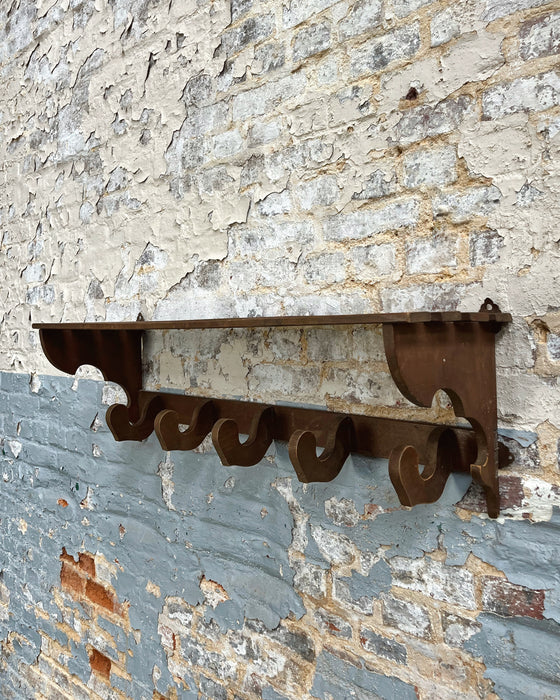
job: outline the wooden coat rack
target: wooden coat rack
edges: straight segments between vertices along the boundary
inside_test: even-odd
[[[100,369],[105,379],[121,385],[127,394],[127,405],[114,404],[107,411],[106,419],[115,440],[145,440],[154,430],[164,450],[192,450],[210,433],[223,465],[251,466],[261,461],[273,439],[287,441],[291,460],[300,482],[329,481],[337,476],[350,452],[389,459],[389,475],[403,506],[437,501],[451,472],[469,472],[484,489],[490,518],[499,515],[497,417],[495,365],[495,334],[512,318],[487,299],[478,313],[424,312],[323,316],[267,317],[121,323],[89,323],[33,324],[39,330],[43,349],[51,364],[65,373],[74,374],[80,365],[88,364]],[[323,410],[261,404],[252,402],[147,391],[142,390],[142,332],[149,330],[183,329],[350,325],[382,324],[385,350],[392,378],[403,395],[418,406],[430,407],[436,390],[443,389],[451,399],[456,415],[467,418],[473,429],[359,415],[347,415]],[[242,444],[240,434],[249,435]],[[317,457],[317,447],[324,449]]]

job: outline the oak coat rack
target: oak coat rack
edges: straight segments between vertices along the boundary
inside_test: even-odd
[[[59,370],[73,375],[81,364],[98,367],[105,379],[121,385],[129,402],[108,407],[106,419],[115,440],[145,440],[154,430],[164,450],[190,450],[198,446],[210,432],[223,465],[251,466],[261,461],[273,439],[287,441],[292,463],[300,482],[329,481],[337,476],[350,452],[389,459],[389,475],[403,506],[437,501],[451,472],[468,472],[484,489],[489,517],[499,515],[497,417],[495,362],[495,334],[512,318],[487,299],[477,313],[443,312],[423,312],[322,316],[266,317],[120,323],[36,323],[46,357]],[[466,417],[473,429],[360,415],[347,415],[316,409],[261,404],[252,402],[146,391],[142,389],[142,333],[147,330],[352,325],[382,324],[385,351],[392,377],[403,396],[419,406],[430,407],[436,390],[443,389],[450,396],[456,416]],[[241,444],[239,434],[249,435]],[[317,447],[325,448],[317,457]]]

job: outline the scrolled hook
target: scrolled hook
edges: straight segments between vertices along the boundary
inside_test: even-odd
[[[341,470],[351,450],[354,429],[351,417],[344,417],[337,424],[335,428],[330,434],[326,445],[321,455],[316,456],[317,442],[315,434],[308,430],[297,430],[291,436],[289,442],[289,453],[292,464],[300,481],[304,483],[315,482],[327,482],[335,478]]]
[[[192,450],[199,446],[212,429],[216,416],[216,410],[214,404],[210,399],[196,406],[187,429],[183,432],[178,428],[181,421],[180,416],[176,411],[168,409],[161,411],[155,419],[155,428],[156,434],[163,449],[167,451],[178,450]]]
[[[106,421],[116,441],[132,440],[137,441],[141,441],[147,438],[151,434],[154,429],[154,424],[156,417],[161,410],[162,406],[160,397],[155,396],[142,407],[139,419],[135,422],[131,423],[130,418],[129,407],[122,404],[113,404],[107,409],[106,416]]]
[[[417,449],[411,445],[402,445],[393,449],[390,454],[389,461],[389,473],[391,481],[396,491],[401,505],[410,506],[435,502],[441,495],[454,464],[458,461],[459,451],[459,445],[454,431],[444,426],[434,428],[429,435],[425,453],[425,468],[421,474],[419,468],[419,455]]]
[[[266,407],[254,416],[251,423],[249,436],[244,443],[240,443],[238,426],[235,420],[227,418],[220,419],[215,424],[212,430],[212,440],[223,465],[228,466],[253,466],[262,460],[274,437],[273,427],[275,416],[273,407]]]

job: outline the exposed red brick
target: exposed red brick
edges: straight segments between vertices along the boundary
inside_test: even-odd
[[[73,557],[67,553],[65,547],[63,547],[62,552],[60,556],[60,560],[62,561],[66,561],[70,563],[75,564],[76,563]]]
[[[91,602],[112,612],[115,610],[115,603],[113,595],[105,588],[100,584],[95,581],[88,579],[86,583],[85,593]]]
[[[491,577],[485,577],[483,581],[482,596],[482,604],[483,610],[507,617],[516,616],[522,616],[543,619],[545,596],[545,590],[536,590],[512,583],[503,578]]]
[[[85,579],[70,565],[66,561],[62,561],[60,579],[62,588],[75,594],[83,595],[85,590]]]
[[[57,502],[57,504],[65,508],[68,506],[68,502],[64,499],[63,498],[59,498]]]
[[[522,480],[520,477],[512,474],[500,474],[499,479],[500,507],[503,510],[509,508],[518,508],[522,505],[524,494]],[[484,492],[481,486],[475,482],[473,482],[462,499],[456,505],[466,510],[477,512],[486,512],[487,508],[485,496]]]
[[[78,563],[80,568],[91,577],[94,578],[95,576],[95,562],[93,556],[87,553],[78,553],[79,561]]]
[[[90,652],[89,657],[90,665],[93,672],[109,680],[111,671],[111,660],[106,656],[94,648]]]

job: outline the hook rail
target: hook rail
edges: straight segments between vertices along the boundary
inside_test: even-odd
[[[495,334],[512,319],[487,298],[477,313],[419,312],[396,314],[365,314],[353,316],[283,317],[123,323],[73,324],[33,324],[39,329],[43,350],[53,366],[72,375],[82,363],[99,367],[105,379],[120,384],[127,394],[127,405],[112,405],[107,412],[107,422],[116,440],[144,440],[154,430],[164,450],[192,450],[210,434],[223,465],[251,466],[261,461],[274,439],[288,442],[290,458],[300,481],[330,481],[338,475],[350,453],[389,459],[389,475],[402,504],[408,506],[435,501],[440,496],[451,471],[469,472],[485,491],[489,516],[499,515],[498,466],[511,460],[506,449],[498,445],[495,367]],[[289,406],[270,406],[251,402],[142,391],[142,334],[145,330],[168,329],[342,325],[382,324],[385,350],[391,374],[401,393],[418,406],[430,407],[435,392],[443,388],[450,397],[457,416],[466,417],[473,429],[360,415],[349,415]],[[249,436],[243,443],[239,438],[242,434]]]

